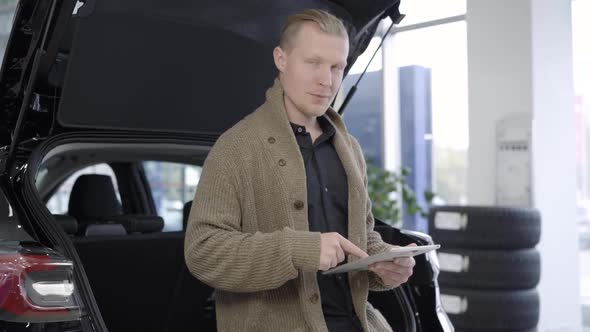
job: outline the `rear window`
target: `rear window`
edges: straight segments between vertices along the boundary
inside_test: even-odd
[[[164,220],[163,232],[180,231],[184,229],[183,220],[187,217],[183,213],[185,204],[193,200],[200,177],[202,168],[198,166],[180,163],[157,161],[141,161],[149,186],[145,189],[150,191],[157,214]],[[105,162],[80,169],[67,177],[50,196],[46,204],[47,207],[52,214],[63,215],[68,215],[72,189],[76,181],[81,175],[90,174],[106,175],[111,178],[118,201],[122,203],[122,195],[119,190],[119,184],[113,168]],[[38,182],[44,182],[44,178],[49,176],[45,168],[39,172]],[[136,184],[138,188],[142,188],[141,184]],[[118,176],[129,176],[124,173]]]
[[[202,168],[198,166],[168,162],[150,161],[143,162],[143,164],[150,187],[158,215],[162,217],[165,223],[163,231],[178,231],[183,229],[183,218],[188,217],[183,215],[183,209],[185,204],[193,199],[200,177]]]

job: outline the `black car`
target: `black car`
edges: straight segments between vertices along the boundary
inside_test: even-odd
[[[264,94],[276,75],[271,54],[282,21],[294,12],[311,7],[325,9],[344,19],[352,40],[347,70],[365,49],[383,18],[400,21],[399,0],[212,1],[162,0],[20,0],[0,73],[0,255],[0,331],[215,331],[215,291],[190,275],[183,258],[184,226],[200,168],[217,137],[263,102]],[[454,331],[440,304],[437,280],[438,265],[435,253],[418,256],[414,274],[407,284],[392,291],[371,293],[369,301],[383,313],[395,331]],[[432,244],[427,234],[396,229],[378,221],[376,228],[386,241],[397,244]]]

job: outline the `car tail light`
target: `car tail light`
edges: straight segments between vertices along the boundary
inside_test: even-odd
[[[15,322],[55,322],[76,320],[80,318],[80,311],[74,296],[73,265],[71,261],[64,258],[53,250],[45,248],[41,250],[26,250],[18,244],[8,246],[0,243],[0,320]]]

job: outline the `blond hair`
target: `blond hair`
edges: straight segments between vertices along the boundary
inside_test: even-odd
[[[293,40],[302,25],[306,22],[312,22],[316,23],[320,30],[325,33],[332,35],[348,38],[348,34],[344,25],[340,19],[326,11],[317,9],[307,9],[288,17],[281,30],[279,45],[283,50],[290,50],[293,45]]]

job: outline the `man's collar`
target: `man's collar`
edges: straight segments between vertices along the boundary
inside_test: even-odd
[[[279,78],[276,78],[272,87],[269,88],[266,92],[266,101],[263,106],[264,112],[270,115],[273,120],[273,125],[270,127],[280,130],[287,130],[291,127],[291,132],[295,132],[290,124],[286,111],[284,103],[284,91]],[[330,133],[339,133],[345,136],[347,135],[347,129],[339,115],[339,114],[330,107],[328,107],[327,111],[322,117],[318,117],[321,126],[323,121],[330,125],[325,127]]]
[[[316,118],[324,134],[330,136],[334,135],[335,131],[335,129],[331,122],[323,115]],[[308,132],[305,126],[304,126],[290,122],[290,124],[292,128],[295,135],[303,135],[307,133]]]
[[[290,124],[292,128],[295,135],[302,135],[307,133],[306,127],[301,125],[296,124],[292,122],[290,122]]]

